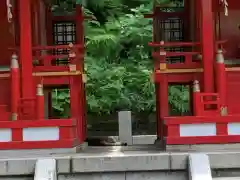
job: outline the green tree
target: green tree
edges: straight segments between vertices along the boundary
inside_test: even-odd
[[[148,13],[152,11],[152,3],[147,0],[103,0],[99,1],[93,0],[87,0],[85,3],[85,13],[92,14],[96,18],[85,23],[86,54],[85,57],[86,72],[88,77],[87,87],[87,100],[89,113],[94,114],[101,114],[112,113],[119,110],[130,109],[136,113],[141,112],[155,112],[155,95],[154,86],[150,79],[153,68],[153,64],[151,56],[151,50],[147,44],[152,40],[152,20],[144,18],[143,14]],[[174,112],[183,112],[188,110],[188,99],[187,90],[181,86],[172,86],[169,90],[169,97],[170,103]],[[61,1],[55,2],[56,7],[70,12],[69,7],[73,7],[70,1]],[[56,109],[61,112],[68,103],[68,101],[64,100],[60,102],[55,100],[56,104]],[[66,91],[58,94],[56,98],[63,96]],[[162,3],[168,3],[170,1],[162,0]]]

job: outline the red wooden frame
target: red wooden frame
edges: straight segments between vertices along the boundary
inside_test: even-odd
[[[165,127],[167,128],[166,132],[167,136],[165,137],[166,139],[166,144],[169,145],[178,145],[183,144],[181,145],[200,144],[214,144],[235,143],[239,143],[240,141],[240,134],[232,135],[228,132],[230,132],[228,125],[231,123],[240,123],[240,116],[238,115],[230,115],[226,116],[198,116],[170,117],[165,117],[164,120]],[[180,126],[183,125],[201,125],[204,124],[216,124],[216,135],[202,136],[181,136],[180,130]]]
[[[240,133],[236,135],[230,135],[226,130],[227,124],[234,122],[240,122],[239,115],[228,115],[227,111],[229,103],[227,99],[227,82],[235,80],[228,78],[228,71],[233,71],[230,69],[225,69],[223,53],[226,51],[218,51],[226,41],[219,40],[216,36],[214,24],[215,14],[216,14],[215,9],[219,10],[219,6],[215,0],[213,5],[211,1],[200,0],[195,3],[194,7],[197,8],[194,25],[196,30],[195,37],[196,42],[150,42],[149,45],[154,48],[152,55],[154,62],[154,68],[153,77],[156,89],[157,126],[157,134],[160,139],[166,139],[166,144],[198,144],[221,143],[231,143],[240,141]],[[199,91],[190,93],[193,100],[192,105],[194,115],[190,117],[186,116],[180,117],[169,117],[168,96],[168,86],[173,83],[184,84],[192,84],[192,82],[196,80],[200,82],[200,87]],[[206,123],[216,123],[217,134],[212,136],[207,136],[205,135],[196,137],[192,136],[181,136],[180,130],[182,124],[194,125],[203,125]],[[166,47],[193,47],[191,52],[168,52]],[[174,57],[177,56],[185,56],[185,61],[180,63],[168,64],[167,57]],[[178,13],[161,13],[154,9],[154,13],[145,17],[153,18],[160,15],[166,18],[174,16]],[[240,73],[240,69],[235,69],[234,73]],[[188,21],[189,28],[193,22]],[[186,9],[190,9],[189,3]],[[213,7],[217,5],[217,9]],[[183,16],[183,14],[179,14],[179,16]],[[217,61],[213,60],[217,57]]]
[[[19,60],[14,54],[11,68],[10,69],[0,73],[0,84],[3,79],[10,81],[11,89],[11,101],[10,105],[0,104],[0,110],[2,115],[0,121],[0,150],[7,149],[27,149],[66,148],[70,148],[82,144],[85,140],[86,136],[86,132],[85,128],[86,124],[86,117],[84,81],[84,69],[83,65],[84,55],[83,24],[83,14],[81,5],[77,5],[76,12],[73,16],[57,17],[53,17],[48,6],[45,7],[46,13],[47,38],[49,46],[41,46],[40,31],[41,31],[40,18],[41,12],[39,6],[40,0],[33,1],[29,0],[19,3],[19,0],[16,0],[14,11],[15,37],[15,48],[8,48],[15,54],[20,54]],[[70,90],[70,103],[71,117],[67,119],[47,119],[44,116],[44,100],[43,87],[56,88],[63,85],[68,85]],[[52,39],[52,22],[56,20],[61,21],[62,19],[76,22],[77,31],[76,36],[77,41],[75,45],[67,45],[53,46]],[[52,65],[51,60],[64,57],[68,59],[69,63],[64,66],[60,66]],[[57,49],[67,49],[70,54],[64,55],[52,55],[48,52]],[[37,59],[40,63],[33,65],[33,59]],[[18,36],[20,40],[18,43]],[[47,53],[40,53],[44,51]]]
[[[36,120],[32,119],[34,120],[24,121],[0,121],[1,130],[2,129],[10,129],[11,131],[12,141],[6,142],[0,142],[0,149],[2,150],[13,149],[36,149],[57,148],[70,148],[75,146],[79,144],[80,143],[79,138],[76,133],[77,131],[76,121],[73,119],[64,119],[58,120],[60,119],[44,120]],[[24,140],[23,135],[23,130],[27,128],[48,128],[50,127],[55,127],[59,128],[59,140],[30,140]]]

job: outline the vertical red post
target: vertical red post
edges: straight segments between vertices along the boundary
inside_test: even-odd
[[[226,90],[227,84],[226,73],[225,69],[224,58],[222,52],[222,50],[218,50],[216,58],[216,85],[217,91],[219,94],[220,99],[221,103],[221,113],[222,115],[226,115],[227,113],[227,97],[226,99],[227,94]]]
[[[78,111],[79,123],[78,127],[79,133],[79,137],[80,141],[84,141],[86,137],[86,129],[87,131],[86,124],[86,99],[84,79],[85,75],[84,74],[84,57],[83,59],[84,51],[84,28],[83,26],[84,18],[82,6],[78,4],[79,5],[76,5],[76,43],[82,45],[82,48],[78,49],[77,50],[76,56],[77,66],[76,66],[78,71],[79,70],[82,72],[81,77],[75,77],[75,91],[77,91],[78,95],[75,95],[79,97],[77,104],[78,102]]]
[[[201,38],[201,22],[200,24],[201,17],[201,13],[200,8],[201,10],[201,4],[200,0],[196,0],[195,2],[194,0],[194,6],[195,10],[194,8],[195,16],[195,37],[196,35],[195,40],[197,42],[199,42]]]
[[[18,120],[18,105],[20,98],[20,84],[19,67],[18,61],[17,59],[17,55],[14,54],[12,57],[11,64],[11,97],[11,111],[12,115],[11,120],[16,121],[14,120]]]
[[[37,120],[43,120],[44,118],[44,99],[43,86],[42,84],[38,84],[37,86],[36,101],[36,116]]]
[[[208,93],[214,92],[214,69],[213,71],[214,61],[215,48],[214,41],[214,29],[213,22],[214,18],[212,10],[212,1],[210,0],[197,0],[201,2],[200,5],[201,9],[200,14],[201,14],[200,18],[201,26],[201,31],[202,49],[203,65],[204,73],[203,71],[204,77],[204,92],[210,92]]]
[[[75,15],[76,21],[76,43],[79,44],[83,45],[84,47],[84,31],[83,33],[84,29],[83,24],[84,19],[82,10],[82,6],[78,4],[76,6],[76,17]],[[81,58],[80,56],[78,60],[77,58],[78,63],[77,64],[77,69],[83,71],[84,65],[82,56]],[[83,55],[84,53],[84,49],[82,48],[80,48],[80,55]]]
[[[201,108],[200,100],[201,96],[200,98],[200,88],[199,81],[195,80],[193,83],[193,112],[194,116],[198,116],[201,115],[202,111],[202,106]]]
[[[77,129],[77,137],[79,142],[82,143],[83,139],[83,123],[82,114],[83,114],[81,105],[80,104],[82,100],[80,94],[82,93],[81,89],[82,87],[82,83],[80,80],[79,76],[74,76],[74,75],[70,77],[70,82],[69,86],[70,90],[70,104],[71,118],[72,118],[76,119]],[[76,64],[75,64],[77,61],[78,59],[76,54],[75,49],[73,46],[73,44],[70,44],[69,47],[69,63],[70,61],[69,67],[69,71],[72,72],[76,72]],[[73,63],[74,61],[75,63]]]
[[[21,0],[21,2],[19,2],[19,12],[20,40],[20,52],[21,68],[22,88],[22,97],[25,98],[30,98],[34,97],[33,85],[32,70],[32,42],[31,21],[31,12],[30,10],[31,0]]]
[[[161,77],[158,90],[159,96],[158,95],[159,101],[159,115],[158,130],[157,132],[159,133],[158,136],[159,137],[162,139],[165,134],[164,128],[165,130],[164,123],[164,117],[168,116],[169,114],[168,95],[168,83],[167,74],[162,73],[161,76]],[[165,71],[167,67],[166,60],[166,52],[163,47],[164,43],[164,41],[162,41],[159,43],[163,46],[161,47],[160,48],[160,60],[159,58],[160,63],[159,66],[160,72],[164,72]]]

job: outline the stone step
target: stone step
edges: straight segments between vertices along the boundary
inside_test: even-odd
[[[214,177],[213,180],[240,180],[240,177]]]

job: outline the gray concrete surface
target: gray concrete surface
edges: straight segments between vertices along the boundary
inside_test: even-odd
[[[57,176],[56,163],[56,159],[52,158],[52,159],[50,158],[46,158],[48,159],[38,159],[36,162],[35,167],[34,180],[57,180]]]
[[[212,180],[212,177],[210,164],[208,155],[207,155],[204,153],[191,153],[193,154],[189,154],[189,158],[188,162],[189,168],[188,167],[189,176],[189,180]]]
[[[132,118],[131,111],[120,111],[118,114],[119,135],[119,138],[120,142],[125,143],[128,145],[133,145],[132,128]]]
[[[0,162],[0,175],[28,175],[33,173],[36,160],[40,158],[55,158],[57,161],[57,169],[58,173],[79,173],[86,172],[91,173],[95,172],[120,171],[151,171],[155,170],[168,171],[173,171],[177,170],[184,171],[188,168],[187,165],[188,157],[190,153],[186,152],[160,152],[162,151],[151,146],[129,147],[91,147],[80,153],[49,155],[34,154],[17,156],[17,151],[14,157],[12,154],[11,157],[1,157]],[[213,152],[206,152],[209,156],[210,164],[212,169],[240,169],[240,152],[219,151]]]
[[[147,179],[154,180],[188,180],[188,167],[189,153],[193,154],[197,152],[174,151],[164,152],[153,146],[134,146],[130,147],[89,147],[80,153],[50,154],[41,155],[40,153],[20,155],[16,152],[10,156],[6,155],[5,157],[1,156],[0,159],[0,179],[18,180],[22,179],[27,180],[33,179],[36,161],[39,159],[48,158],[52,158],[56,159],[56,167],[59,180],[82,180],[80,179],[89,180],[113,180],[143,180]],[[210,164],[212,171],[212,175],[214,178],[225,177],[230,177],[235,178],[240,177],[240,151],[228,151],[221,150],[219,151],[210,151],[206,152],[209,157]],[[220,179],[224,180],[228,179]]]

